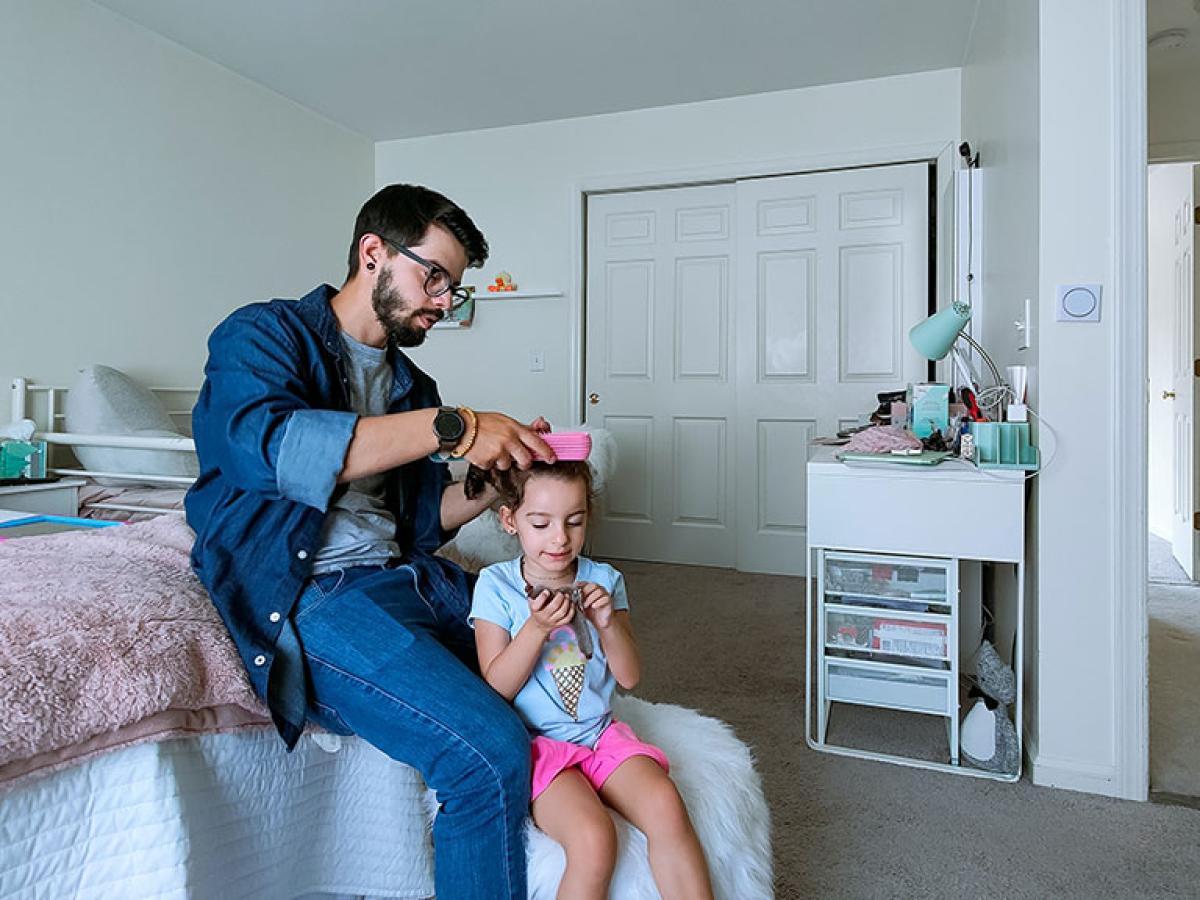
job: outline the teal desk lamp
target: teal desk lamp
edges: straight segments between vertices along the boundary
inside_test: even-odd
[[[951,351],[960,337],[977,352],[987,365],[996,385],[1003,384],[997,368],[991,358],[976,341],[963,331],[972,316],[971,306],[956,301],[949,307],[938,312],[913,326],[909,333],[910,343],[922,356],[930,360],[943,360]]]

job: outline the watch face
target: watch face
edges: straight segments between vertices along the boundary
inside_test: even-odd
[[[455,408],[442,408],[434,419],[434,429],[440,441],[444,443],[456,443],[463,435],[466,429],[465,422],[462,416]]]

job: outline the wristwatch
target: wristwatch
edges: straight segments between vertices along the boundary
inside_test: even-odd
[[[433,421],[433,430],[439,442],[439,453],[449,454],[459,443],[465,434],[467,426],[465,418],[457,408],[449,406],[441,406],[438,411]]]

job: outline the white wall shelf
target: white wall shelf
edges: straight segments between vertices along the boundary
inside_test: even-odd
[[[554,298],[564,296],[563,291],[526,291],[519,290],[508,292],[476,292],[474,296],[476,301],[501,301],[508,300]]]

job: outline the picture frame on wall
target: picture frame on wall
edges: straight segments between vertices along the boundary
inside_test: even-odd
[[[435,328],[468,328],[474,320],[476,300],[473,286],[464,286],[470,293],[469,299],[459,308],[448,312],[444,318],[431,327]]]

